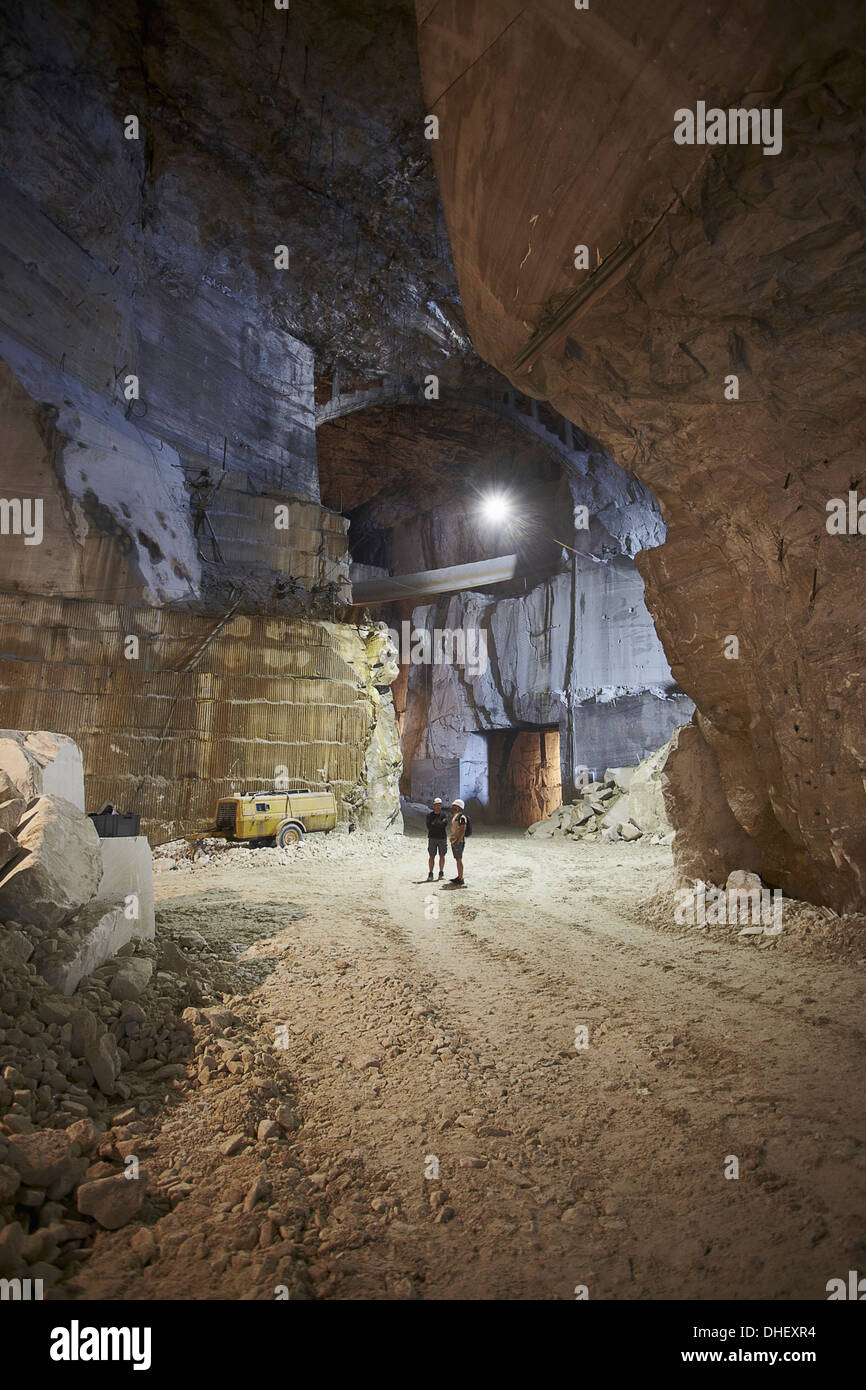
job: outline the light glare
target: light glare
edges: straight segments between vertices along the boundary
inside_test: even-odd
[[[508,500],[503,494],[490,494],[482,500],[482,513],[486,520],[493,522],[503,521],[509,514],[510,510]]]

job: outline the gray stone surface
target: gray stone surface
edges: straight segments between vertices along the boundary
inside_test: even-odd
[[[644,831],[651,834],[666,833],[671,829],[664,803],[662,776],[671,746],[667,744],[638,766],[631,781],[627,795],[629,819]]]
[[[96,902],[115,904],[133,893],[138,896],[139,917],[132,923],[133,935],[149,939],[154,937],[154,899],[152,855],[147,836],[100,837],[102,873],[94,898]]]
[[[403,744],[406,761],[444,772],[459,759],[462,786],[464,760],[474,765],[470,780],[482,786],[481,756],[472,736],[486,731],[530,724],[559,727],[564,795],[568,796],[586,778],[581,769],[600,774],[604,767],[637,762],[668,739],[673,729],[691,717],[692,703],[677,691],[642,595],[642,582],[630,559],[621,555],[607,564],[579,556],[575,568],[574,615],[572,611],[572,576],[559,573],[521,597],[503,598],[470,592],[414,609],[413,628],[484,629],[489,659],[483,671],[447,664],[410,666]],[[412,796],[422,800],[427,780],[412,774]]]

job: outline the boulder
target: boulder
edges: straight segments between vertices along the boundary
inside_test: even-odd
[[[105,1229],[115,1230],[128,1223],[140,1208],[144,1197],[145,1183],[142,1176],[137,1179],[131,1179],[122,1174],[84,1182],[77,1190],[77,1206],[81,1214],[91,1216]]]
[[[73,1123],[66,1132],[69,1139],[73,1142],[77,1143],[82,1154],[90,1154],[95,1147],[99,1140],[101,1132],[90,1117],[85,1117]]]
[[[20,1222],[12,1222],[0,1229],[0,1275],[5,1275],[13,1272],[21,1264],[23,1247],[25,1236],[24,1230]]]
[[[628,802],[626,796],[622,795],[606,806],[601,824],[603,828],[616,828],[628,820]]]
[[[54,796],[70,802],[83,813],[85,805],[83,761],[81,751],[72,739],[65,735],[46,731],[27,732],[11,730],[0,730],[0,773],[4,772],[25,802],[47,795]]]
[[[33,953],[34,947],[22,931],[8,925],[4,928],[0,925],[0,966],[7,967],[25,964],[30,958]]]
[[[209,1026],[218,1032],[222,1032],[237,1024],[238,1020],[237,1016],[229,1010],[218,1006],[209,1006],[201,1011],[203,1018]]]
[[[98,1037],[100,1025],[94,1013],[83,1004],[74,1010],[70,1018],[72,1027],[70,1043],[70,1051],[74,1057],[83,1058]]]
[[[21,1183],[21,1177],[17,1170],[6,1164],[0,1162],[0,1206],[11,1201]]]
[[[137,898],[138,916],[130,922],[130,935],[150,939],[154,937],[155,926],[154,909],[153,862],[149,841],[145,835],[101,838],[102,875],[94,896],[105,907],[125,901],[128,895],[135,894]]]
[[[628,791],[636,770],[634,766],[609,768],[605,770],[604,779],[605,783],[612,784],[620,793]]]
[[[672,823],[677,827],[673,843],[674,861],[678,884],[682,886],[697,878],[721,883],[736,866],[755,871],[762,866],[761,850],[756,840],[752,839],[735,818],[726,797],[715,752],[705,740],[699,722],[695,719],[675,732],[662,778],[667,809]]]
[[[38,1130],[33,1133],[10,1136],[6,1162],[18,1172],[22,1183],[36,1187],[47,1187],[63,1177],[70,1166],[74,1156],[69,1138],[64,1131]]]
[[[0,918],[13,918],[21,923],[51,928],[68,923],[93,896],[102,872],[99,839],[90,819],[74,804],[54,795],[41,795],[31,804],[17,829],[16,839],[23,852],[0,873]]]
[[[600,794],[608,790],[605,786],[604,782],[594,781],[584,785],[581,789],[581,796],[587,799],[596,798]]]
[[[763,888],[762,878],[756,873],[739,869],[731,871],[728,876],[725,887],[727,892],[732,891],[761,892]]]
[[[622,839],[628,841],[633,841],[641,838],[644,832],[641,829],[630,822],[626,822],[619,826],[619,834]]]
[[[104,1033],[86,1048],[85,1058],[93,1073],[96,1084],[106,1096],[114,1093],[116,1079],[120,1070],[120,1061],[114,1036],[110,1033]]]
[[[136,1001],[149,984],[153,971],[153,963],[145,958],[135,957],[125,962],[113,977],[109,989],[112,998],[119,1001]]]
[[[548,818],[528,826],[526,834],[542,839],[551,837],[554,832],[554,827]]]
[[[169,938],[164,944],[160,964],[160,970],[182,975],[188,975],[193,967],[193,961],[182,952]]]
[[[628,789],[628,819],[646,833],[654,834],[667,833],[671,828],[666,811],[663,792],[662,777],[671,746],[669,742],[642,761],[635,770]]]

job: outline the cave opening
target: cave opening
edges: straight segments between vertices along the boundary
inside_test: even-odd
[[[540,726],[530,729],[502,730],[490,731],[483,737],[487,747],[488,775],[488,812],[491,819],[503,825],[525,828],[550,816],[562,804],[562,784],[560,754],[560,732],[558,727]]]

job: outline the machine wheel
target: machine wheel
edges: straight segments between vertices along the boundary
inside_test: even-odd
[[[278,847],[285,848],[290,848],[300,843],[304,837],[304,832],[301,826],[293,823],[282,825],[277,833],[276,839]]]

